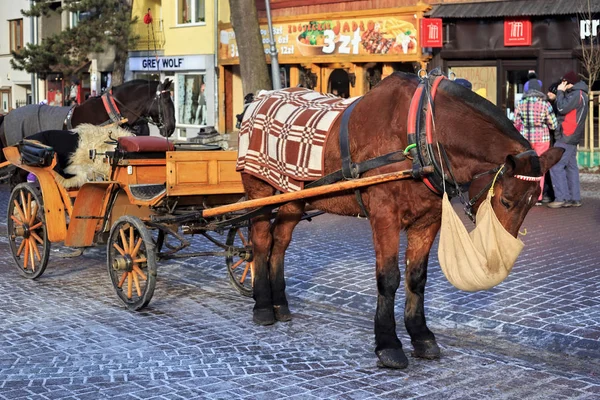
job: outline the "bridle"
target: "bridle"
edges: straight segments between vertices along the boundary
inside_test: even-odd
[[[111,119],[109,122],[120,122],[121,118],[120,108],[127,111],[135,116],[137,121],[141,119],[161,130],[164,126],[164,112],[161,100],[162,95],[166,93],[170,95],[170,91],[166,89],[157,89],[152,101],[146,108],[145,112],[141,114],[134,111],[119,100],[112,94],[112,89],[104,94],[102,96],[106,96],[105,107]],[[150,113],[155,102],[157,102],[158,110],[158,122],[155,122],[151,117],[147,117]],[[114,121],[112,116],[115,112],[119,115],[118,121]],[[110,103],[118,103],[119,109],[116,104],[112,104]],[[114,110],[109,109],[114,107]]]
[[[444,147],[441,143],[433,141],[433,133],[435,129],[434,116],[434,100],[439,84],[447,77],[434,70],[430,74],[419,72],[420,81],[410,105],[407,128],[410,157],[413,161],[413,176],[421,178],[425,185],[436,194],[441,195],[445,192],[451,197],[457,196],[463,205],[465,214],[475,223],[473,208],[483,195],[492,188],[495,183],[501,179],[506,171],[505,165],[503,164],[484,172],[477,174],[468,182],[464,184],[459,184],[455,177],[447,154]],[[468,189],[474,181],[484,176],[494,174],[493,179],[471,199],[468,198]],[[535,172],[540,172],[539,158],[534,150],[527,150],[513,157],[518,158],[531,155],[532,166]],[[514,178],[526,181],[540,181],[542,176],[513,175]],[[429,166],[434,168],[433,174],[423,174],[423,168]],[[439,163],[435,156],[434,147],[436,148],[440,158]],[[448,173],[449,177],[444,173],[444,163]],[[425,123],[424,130],[422,119]]]

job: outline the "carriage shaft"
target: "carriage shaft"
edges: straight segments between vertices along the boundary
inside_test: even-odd
[[[345,181],[323,186],[292,192],[256,199],[249,200],[228,205],[207,209],[202,211],[202,218],[213,217],[240,210],[278,204],[283,204],[292,201],[353,189],[412,177],[412,170],[401,171]],[[433,167],[423,167],[423,173],[433,173]]]

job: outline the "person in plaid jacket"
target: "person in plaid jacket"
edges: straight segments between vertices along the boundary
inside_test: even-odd
[[[527,89],[523,97],[519,102],[514,113],[514,122],[515,126],[520,132],[531,144],[536,153],[540,155],[550,148],[550,130],[555,130],[557,127],[557,120],[552,107],[545,94],[541,92],[542,89],[540,80],[531,79],[526,83]],[[544,185],[544,176],[540,181],[541,189],[538,201],[535,205],[541,205]]]

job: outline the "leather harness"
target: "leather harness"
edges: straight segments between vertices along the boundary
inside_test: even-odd
[[[120,124],[123,118],[119,109],[117,106],[114,96],[112,94],[112,90],[103,93],[101,97],[106,111],[110,119],[99,125],[104,126],[109,124],[114,123]]]
[[[441,168],[431,153],[433,149],[433,102],[439,84],[444,77],[436,76],[432,82],[427,78],[422,78],[412,98],[408,115],[408,146],[406,150],[400,150],[358,163],[353,162],[351,158],[348,126],[350,117],[354,108],[360,101],[362,97],[353,102],[343,113],[340,128],[339,141],[340,147],[342,168],[339,170],[305,186],[307,188],[319,186],[343,180],[357,179],[364,172],[383,166],[403,161],[408,157],[413,160],[412,173],[413,178],[422,180],[426,186],[436,194],[441,195],[444,191]],[[368,217],[368,213],[363,203],[360,189],[355,189],[355,195],[363,216]],[[459,193],[458,185],[453,181],[445,180],[449,187],[445,189],[451,197]],[[424,166],[433,166],[435,170],[434,174],[427,174],[422,171]]]

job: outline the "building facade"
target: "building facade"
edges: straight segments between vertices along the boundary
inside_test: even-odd
[[[217,1],[193,0],[147,0],[134,3],[134,15],[139,18],[135,31],[140,38],[137,47],[130,51],[127,78],[161,79],[169,78],[173,80],[172,92],[175,105],[177,126],[174,138],[182,140],[196,136],[200,131],[216,125],[217,102],[216,97],[218,85],[215,69],[216,63],[215,51],[216,13]],[[149,8],[152,22],[146,16]]]
[[[29,0],[18,0],[9,2],[0,2],[0,24],[2,24],[2,34],[0,34],[0,114],[5,114],[18,106],[32,102],[32,76],[28,72],[15,70],[11,67],[10,62],[12,58],[11,51],[18,51],[31,41],[31,19],[22,15],[20,9],[29,10]]]

